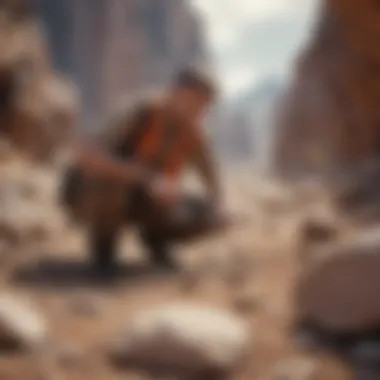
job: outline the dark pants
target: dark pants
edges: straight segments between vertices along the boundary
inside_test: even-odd
[[[123,226],[132,224],[137,227],[142,241],[152,258],[165,255],[169,247],[175,243],[185,243],[219,231],[226,224],[225,219],[217,210],[212,203],[202,197],[189,194],[183,194],[178,204],[165,209],[158,207],[142,188],[133,190],[125,188],[125,210],[119,208],[115,212],[110,212],[111,216],[107,221],[101,220],[89,220],[90,228],[90,237],[91,249],[102,265],[111,260],[119,233]],[[80,199],[86,198],[88,190],[84,184],[86,182],[80,172],[76,170],[69,170],[64,180],[61,195],[62,203],[75,214],[76,203],[81,203]],[[107,190],[101,198],[107,197]]]

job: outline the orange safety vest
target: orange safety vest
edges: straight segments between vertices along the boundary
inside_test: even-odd
[[[140,140],[135,149],[135,158],[143,164],[156,170],[170,180],[178,180],[184,167],[194,153],[196,148],[196,135],[195,130],[184,126],[180,126],[176,125],[172,126],[166,122],[165,117],[160,113],[159,117],[152,117],[152,120],[145,126],[143,134],[140,138]]]

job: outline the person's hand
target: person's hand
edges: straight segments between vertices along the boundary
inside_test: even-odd
[[[162,207],[169,207],[179,202],[179,191],[177,185],[172,182],[161,177],[156,177],[150,182],[148,190],[149,194],[155,203]]]

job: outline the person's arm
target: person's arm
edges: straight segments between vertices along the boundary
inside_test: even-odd
[[[192,165],[203,182],[206,188],[207,196],[212,200],[217,203],[220,201],[221,195],[221,187],[217,170],[217,166],[210,148],[204,136],[203,137],[200,133],[196,140],[196,144],[197,148],[192,161]]]
[[[82,143],[78,144],[76,151],[75,163],[77,167],[84,169],[89,174],[99,174],[104,178],[108,178],[111,180],[120,180],[128,182],[139,183],[147,181],[150,176],[147,170],[140,165],[129,158],[128,154],[133,148],[135,142],[144,123],[146,123],[151,111],[146,105],[140,105],[128,110],[118,117],[114,122],[107,126],[105,134],[92,143]]]
[[[98,150],[93,146],[89,146],[81,144],[78,148],[75,160],[75,166],[86,171],[86,173],[95,175],[99,174],[103,177],[112,180],[120,180],[129,183],[144,183],[149,177],[149,173],[141,166],[134,162],[125,160],[121,161],[109,156],[106,152]]]

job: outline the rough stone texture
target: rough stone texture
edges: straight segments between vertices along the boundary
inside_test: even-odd
[[[250,337],[248,327],[238,318],[220,311],[201,306],[187,305],[172,305],[138,315],[118,341],[116,345],[111,346],[111,355],[117,362],[146,369],[159,369],[168,374],[175,375],[187,373],[196,374],[204,374],[209,372],[230,372],[245,355]]]
[[[0,6],[0,48],[2,52],[0,59],[0,90],[2,101],[0,112],[1,127],[0,133],[13,142],[20,150],[29,154],[32,158],[47,159],[53,154],[62,141],[70,136],[74,129],[79,110],[79,100],[75,87],[64,78],[54,73],[51,67],[44,34],[30,9],[27,0],[11,0],[3,2]]]
[[[16,165],[13,161],[9,161],[7,165],[0,165],[0,173],[1,177],[0,186],[0,240],[4,241],[7,245],[21,245],[25,246],[30,243],[44,241],[57,235],[63,231],[65,225],[64,216],[58,208],[56,199],[58,180],[58,173],[54,173],[47,169],[40,168],[30,164],[22,163]]]
[[[362,165],[359,165],[351,170],[334,189],[333,194],[333,200],[337,207],[347,216],[354,217],[362,222],[371,222],[379,218],[380,212],[380,162],[377,160],[372,160]]]
[[[336,332],[351,333],[378,330],[380,321],[380,304],[378,295],[380,287],[379,273],[380,269],[380,249],[379,228],[374,228],[373,230],[356,236],[349,240],[325,249],[314,257],[302,274],[296,288],[296,309],[300,320],[315,323],[321,328]]]
[[[45,321],[26,300],[22,300],[8,294],[2,294],[0,297],[0,345],[3,347],[16,347],[29,350],[33,350],[39,348],[44,343],[45,343],[48,336],[48,329]]]
[[[378,155],[379,151],[379,124],[380,114],[378,105],[380,73],[377,69],[380,57],[380,49],[377,43],[380,35],[380,10],[375,2],[368,0],[357,2],[353,0],[325,0],[322,4],[320,19],[313,36],[306,50],[301,56],[296,66],[294,82],[285,97],[279,125],[279,135],[277,151],[277,167],[284,173],[304,172],[311,170],[321,170],[348,167]]]

